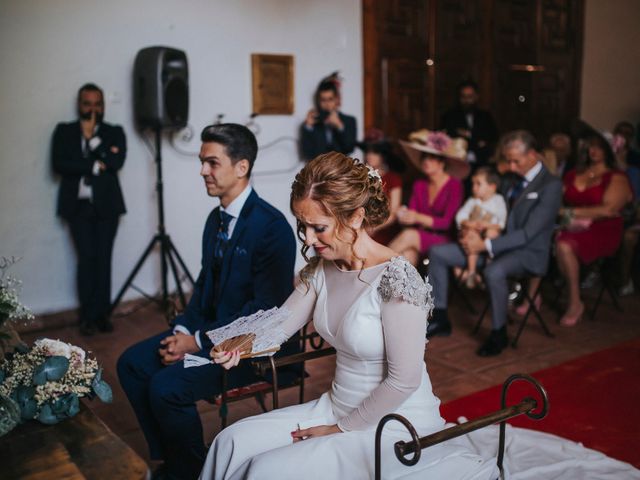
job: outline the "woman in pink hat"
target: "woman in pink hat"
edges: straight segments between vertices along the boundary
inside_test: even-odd
[[[408,142],[399,141],[412,164],[418,168],[426,177],[415,182],[408,206],[401,207],[397,213],[398,222],[406,227],[388,246],[398,252],[416,266],[420,258],[428,255],[429,250],[432,246],[452,241],[456,213],[463,201],[463,186],[461,180],[467,176],[470,169],[466,160],[466,142],[462,139],[453,139],[441,132],[433,132],[425,129],[410,134]]]

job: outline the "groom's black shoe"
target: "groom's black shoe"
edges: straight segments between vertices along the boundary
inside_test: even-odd
[[[497,330],[492,330],[488,338],[482,346],[475,352],[482,357],[487,357],[499,355],[508,344],[508,339],[505,325],[503,327]]]
[[[435,336],[447,336],[451,335],[452,328],[450,323],[445,309],[434,309],[432,317],[428,324],[427,328],[426,337],[431,338]]]

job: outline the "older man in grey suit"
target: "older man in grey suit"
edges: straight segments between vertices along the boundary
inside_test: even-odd
[[[527,131],[519,130],[507,134],[503,140],[503,153],[515,178],[505,192],[510,208],[505,231],[501,236],[492,240],[481,238],[476,232],[468,231],[460,240],[459,244],[453,243],[433,247],[430,252],[429,276],[434,288],[435,300],[434,316],[428,327],[427,337],[450,334],[451,328],[447,313],[449,271],[452,266],[464,266],[466,262],[465,254],[484,254],[493,260],[484,268],[484,277],[490,296],[492,311],[492,330],[488,338],[476,353],[481,356],[499,355],[508,343],[506,328],[508,301],[508,277],[519,276],[544,276],[548,266],[550,246],[555,220],[562,199],[562,185],[560,180],[547,171],[539,159],[535,138]]]

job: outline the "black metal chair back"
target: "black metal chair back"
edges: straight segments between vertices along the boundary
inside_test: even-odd
[[[409,442],[399,441],[394,444],[394,452],[397,459],[405,465],[412,466],[418,463],[421,457],[423,449],[466,434],[479,429],[499,422],[500,426],[497,465],[502,474],[503,468],[506,428],[506,420],[524,414],[533,420],[540,420],[547,415],[549,408],[548,395],[543,386],[534,378],[525,374],[514,374],[504,382],[501,397],[501,409],[470,421],[420,438],[412,424],[404,417],[394,413],[387,415],[381,419],[376,430],[375,441],[375,480],[381,480],[381,447],[382,433],[385,425],[392,420],[402,423],[413,438]],[[541,403],[532,397],[526,397],[517,404],[507,407],[506,404],[508,388],[517,380],[522,380],[534,386],[541,397]],[[406,456],[413,453],[412,457],[407,460]],[[535,411],[541,406],[540,411]]]

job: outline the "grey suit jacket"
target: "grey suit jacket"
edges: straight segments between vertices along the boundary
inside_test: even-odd
[[[543,166],[537,176],[533,179],[516,200],[511,209],[508,216],[505,231],[501,236],[491,241],[492,252],[495,257],[508,252],[517,251],[526,269],[535,275],[545,275],[548,265],[551,239],[553,234],[555,221],[562,199],[562,182],[554,176]]]

